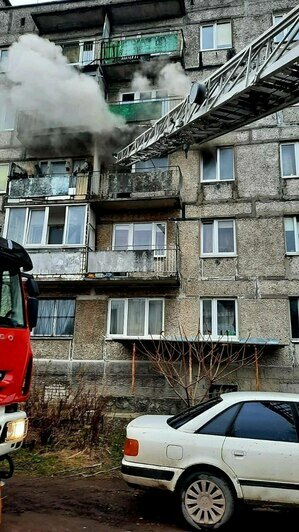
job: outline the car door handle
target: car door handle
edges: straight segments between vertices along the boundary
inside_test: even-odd
[[[239,450],[235,450],[237,451],[233,451],[233,455],[236,457],[244,457],[246,455],[245,451]]]

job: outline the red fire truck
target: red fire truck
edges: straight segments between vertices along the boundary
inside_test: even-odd
[[[32,352],[30,342],[30,332],[36,324],[38,304],[37,298],[38,294],[37,284],[31,275],[25,272],[32,270],[32,263],[30,257],[23,247],[12,241],[0,237],[0,462],[6,462],[4,470],[0,472],[0,479],[9,478],[13,472],[13,463],[9,454],[21,447],[24,438],[27,430],[27,417],[25,412],[19,409],[19,403],[23,403],[28,397],[30,385],[32,368]]]

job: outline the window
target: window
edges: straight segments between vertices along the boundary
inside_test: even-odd
[[[220,337],[229,337],[233,339],[237,338],[237,299],[217,299],[207,298],[201,300],[201,310],[200,314],[201,322],[201,333],[204,337],[217,339]]]
[[[236,254],[235,229],[235,221],[230,219],[224,219],[222,220],[204,220],[201,224],[201,254],[203,257],[208,256],[232,256]]]
[[[188,408],[181,412],[171,417],[167,421],[168,425],[175,429],[179,428],[193,419],[199,415],[207,411],[222,402],[222,397],[217,397],[203,402],[196,405]]]
[[[291,327],[292,339],[299,339],[299,298],[290,298],[290,311]]]
[[[299,142],[289,143],[280,145],[281,163],[281,175],[284,177],[294,177],[299,176]]]
[[[67,174],[66,167],[66,162],[67,161],[64,160],[60,161],[46,161],[40,162],[39,166],[41,174],[44,175],[51,175],[59,177],[63,177]]]
[[[8,49],[0,49],[0,73],[2,73],[6,72],[8,64]]]
[[[237,438],[244,438],[264,440],[291,442],[298,442],[297,434],[291,406],[290,404],[277,401],[265,401],[261,402],[252,402],[244,403],[233,425],[230,435]]]
[[[284,219],[285,239],[285,243],[286,253],[290,254],[292,253],[296,254],[299,253],[299,218],[295,216],[293,217],[285,217]]]
[[[166,156],[162,157],[157,157],[143,161],[139,161],[132,166],[132,172],[149,172],[153,171],[157,169],[167,169],[168,167],[168,158],[169,157]]]
[[[108,337],[149,337],[159,337],[163,331],[164,327],[164,299],[149,298],[151,299],[135,298],[137,299],[112,299],[109,301],[108,324]]]
[[[77,245],[84,244],[85,238],[85,230],[86,206],[81,205],[71,206],[62,206],[59,205],[42,208],[11,208],[7,210],[6,224],[4,232],[6,237],[16,241],[21,244],[29,246],[52,245]]]
[[[21,282],[19,277],[17,274],[7,271],[0,271],[0,327],[24,327],[24,322],[23,301],[21,287]]]
[[[60,43],[62,50],[63,55],[67,58],[68,62],[73,65],[84,64],[90,63],[94,58],[94,42],[91,40],[87,40],[85,41],[80,41]]]
[[[232,147],[223,147],[212,150],[202,150],[202,181],[206,182],[217,181],[221,181],[234,180],[234,153]]]
[[[33,331],[33,336],[49,336],[51,337],[72,336],[74,332],[75,306],[75,300],[71,299],[39,299],[38,319],[37,324]]]
[[[15,117],[16,113],[8,99],[3,96],[3,95],[4,94],[0,95],[0,131],[12,130],[14,129],[15,121]]]
[[[219,435],[223,436],[227,435],[228,431],[230,428],[236,416],[236,415],[240,408],[241,405],[237,404],[227,409],[205,425],[196,432],[202,434]]]
[[[232,47],[232,35],[231,22],[218,22],[210,24],[206,24],[201,27],[200,34],[200,38],[201,42],[200,46],[202,51],[209,50],[226,49]]]
[[[168,93],[164,90],[150,90],[146,91],[139,91],[127,93],[121,93],[120,100],[122,104],[151,102],[152,101],[161,101],[162,105],[162,114],[166,114],[169,110],[169,106]]]
[[[114,226],[113,245],[113,250],[123,251],[124,250],[154,250],[156,256],[164,256],[166,247],[166,223],[149,222],[149,223],[118,224]]]
[[[7,181],[9,170],[9,164],[7,163],[5,164],[0,164],[0,193],[5,193],[6,191],[7,185]]]
[[[286,39],[290,28],[289,27],[285,27],[278,35],[275,36],[274,41],[276,43],[278,43]],[[275,24],[275,25],[281,22],[285,17],[287,13],[283,13],[285,14],[274,15],[273,18],[273,24]],[[295,41],[299,39],[299,32],[298,32],[295,37]],[[291,33],[288,35],[291,35],[292,31]]]

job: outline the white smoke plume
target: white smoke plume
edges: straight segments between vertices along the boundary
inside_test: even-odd
[[[176,96],[185,97],[189,93],[191,85],[191,81],[186,75],[180,63],[179,62],[173,63],[166,63],[161,66],[161,61],[157,63],[147,64],[142,71],[135,72],[132,82],[132,90],[137,91],[144,91],[156,88],[167,91],[169,96]]]
[[[9,94],[12,105],[18,110],[27,111],[39,117],[45,126],[52,127],[56,126],[79,129],[96,135],[101,134],[113,134],[115,128],[124,128],[123,120],[110,112],[102,92],[96,80],[89,76],[81,73],[69,65],[60,47],[45,39],[32,34],[26,34],[10,47],[7,77],[10,83],[10,90]]]

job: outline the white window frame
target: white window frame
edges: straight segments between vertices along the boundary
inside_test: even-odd
[[[204,172],[203,168],[204,158],[205,157],[201,156],[201,182],[205,184],[206,183],[224,182],[231,181],[235,181],[235,163],[234,150],[233,146],[220,146],[216,148],[216,175],[215,179],[205,180],[203,178]],[[220,179],[220,152],[226,149],[231,149],[233,153],[233,175],[231,178],[225,179]]]
[[[299,237],[297,229],[297,225],[299,228],[299,220],[297,216],[285,216],[284,219],[284,227],[285,247],[285,251],[286,255],[298,255],[299,253]],[[295,245],[295,251],[287,251],[286,239],[285,220],[288,220],[286,219],[292,220],[293,224],[293,228]]]
[[[282,142],[280,145],[280,169],[282,178],[287,179],[298,178],[299,176],[299,142],[294,141],[296,142]],[[284,146],[294,146],[295,161],[296,169],[296,173],[291,175],[284,175],[283,172],[283,164],[282,147]]]
[[[129,300],[134,299],[139,299],[145,301],[145,312],[144,331],[148,331],[149,321],[149,302],[154,301],[162,301],[162,317],[161,332],[165,331],[164,330],[165,312],[165,299],[160,297],[152,298],[110,298],[108,302],[108,308],[107,331],[107,339],[119,339],[124,338],[133,339],[140,338],[157,339],[161,338],[161,335],[153,335],[145,334],[141,336],[129,336],[124,332],[127,331],[128,319],[128,304]],[[121,334],[110,334],[111,316],[111,307],[112,301],[120,301],[124,302],[124,310],[123,333]]]
[[[25,219],[22,242],[18,242],[28,249],[32,249],[67,248],[76,248],[86,246],[86,233],[88,210],[88,205],[84,204],[74,204],[72,205],[60,205],[66,208],[65,209],[64,227],[63,236],[63,242],[60,244],[50,244],[46,243],[48,232],[49,208],[58,206],[59,205],[40,206],[30,207],[26,207]],[[84,226],[85,229],[84,242],[79,244],[71,244],[65,243],[66,233],[68,225],[69,215],[69,207],[80,206],[85,207]],[[41,210],[45,211],[42,233],[42,242],[38,244],[27,243],[31,213],[33,210]],[[8,223],[9,225],[10,210],[20,208],[24,209],[24,206],[20,207],[10,207],[6,209],[5,219],[3,233],[4,237],[7,237]]]
[[[113,225],[113,229],[112,250],[115,251],[122,251],[115,248],[115,237],[116,227],[120,226],[124,226],[129,227],[128,246],[126,251],[154,251],[154,257],[166,257],[167,243],[167,226],[166,222],[132,222],[128,223],[117,223]],[[133,246],[134,232],[134,225],[147,225],[152,224],[152,231],[151,248],[142,250],[135,250]],[[164,249],[159,248],[155,245],[156,227],[159,225],[163,225],[165,229]]]
[[[238,302],[237,298],[231,297],[218,297],[217,298],[209,297],[202,297],[200,300],[200,329],[203,340],[210,340],[208,339],[217,340],[221,339],[225,341],[230,340],[239,340],[239,331],[238,308]],[[235,305],[235,321],[236,335],[224,335],[222,336],[217,333],[218,326],[217,303],[219,301],[233,301]],[[212,302],[212,328],[211,335],[203,335],[203,302],[208,300]]]
[[[36,334],[35,332],[35,328],[33,329],[31,334],[33,338],[71,338],[74,336],[75,328],[76,306],[76,302],[75,298],[69,297],[71,298],[62,298],[56,297],[58,298],[40,298],[42,299],[46,299],[50,301],[54,301],[54,310],[52,318],[53,318],[52,327],[52,333],[56,332],[56,328],[57,320],[62,316],[58,316],[58,309],[57,311],[58,303],[56,302],[63,300],[71,300],[75,302],[74,307],[74,317],[72,317],[73,323],[73,331],[71,335],[55,334],[46,335],[42,334]]]
[[[218,219],[210,219],[202,220],[201,225],[201,234],[200,232],[201,240],[201,257],[234,257],[237,255],[236,248],[236,226],[235,219],[229,218],[230,219],[223,218]],[[234,251],[230,252],[219,252],[218,249],[219,245],[218,236],[218,222],[229,221],[233,222],[234,249]],[[205,222],[208,226],[208,224],[213,225],[213,252],[207,253],[203,251],[203,235]]]
[[[128,91],[119,93],[119,101],[121,105],[128,104],[132,104],[149,102],[156,101],[161,101],[162,105],[162,116],[168,112],[170,103],[168,95],[163,96],[159,96],[159,92],[167,93],[166,91],[161,89],[148,89],[150,90],[138,91]],[[130,101],[123,101],[123,96],[127,94],[134,94],[134,100]],[[145,99],[140,99],[140,95],[146,92],[151,93],[151,98]]]
[[[272,15],[272,19],[273,25],[277,25],[278,24],[285,18],[288,13],[289,12],[285,12],[281,13],[277,13]],[[278,39],[278,36],[274,37],[274,43],[277,44],[285,40],[285,37],[289,30],[289,27],[287,27],[283,29],[279,35],[283,35],[281,39]],[[299,39],[298,32],[297,34],[298,38],[294,40],[298,40]],[[281,19],[277,21],[278,18]]]
[[[219,21],[219,20],[212,23],[203,23],[200,27],[200,51],[204,52],[209,51],[227,50],[231,49],[233,45],[232,42],[233,42],[232,35],[232,24],[231,20],[223,20]],[[230,43],[228,46],[224,47],[217,47],[217,41],[216,43],[217,35],[217,26],[222,24],[230,24]],[[213,28],[213,48],[203,48],[203,34],[202,29],[205,27],[209,27],[212,26]]]
[[[80,66],[91,63],[95,58],[95,41],[94,39],[90,39],[86,38],[88,39],[73,39],[66,41],[62,41],[55,43],[58,45],[62,47],[65,45],[78,43],[79,51],[79,61],[74,63],[70,63],[68,64],[74,66],[78,65]],[[93,47],[92,52],[92,59],[89,61],[83,61],[83,54],[84,44],[86,43],[88,42],[92,43]]]

